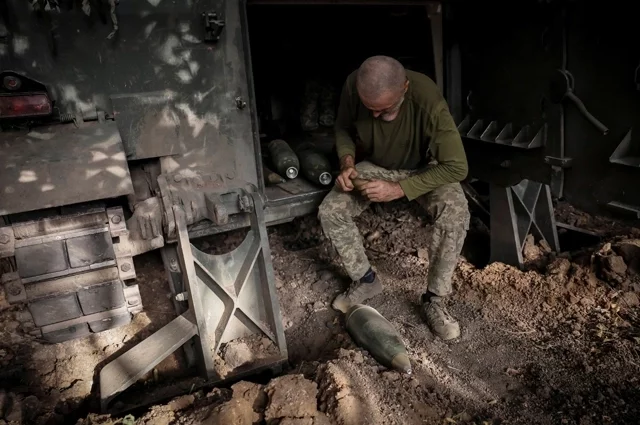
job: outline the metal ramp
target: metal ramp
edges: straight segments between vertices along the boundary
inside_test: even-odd
[[[224,255],[209,255],[197,249],[189,242],[186,213],[181,205],[172,205],[176,226],[178,260],[185,292],[175,294],[178,299],[186,299],[189,305],[187,310],[148,338],[106,365],[100,372],[100,387],[101,409],[107,411],[110,402],[176,350],[193,340],[194,346],[193,354],[202,374],[211,385],[223,380],[214,368],[214,360],[222,344],[237,338],[253,334],[262,334],[272,340],[278,351],[276,356],[241,371],[243,376],[271,365],[277,367],[287,360],[287,350],[276,291],[270,250],[265,222],[263,201],[257,192],[238,190],[238,200],[242,213],[250,215],[251,227],[243,242],[234,250]],[[224,380],[233,379],[234,374],[229,374]]]

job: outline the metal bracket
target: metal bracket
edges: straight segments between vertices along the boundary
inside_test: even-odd
[[[563,193],[564,179],[564,170],[572,167],[573,158],[565,157],[560,157],[546,156],[544,160],[546,164],[550,165],[551,169],[551,185],[552,193],[561,198]]]
[[[546,240],[557,253],[560,249],[550,189],[548,185],[524,179],[520,184],[507,188],[491,185],[490,190],[490,202],[491,262],[500,262],[524,269],[524,262],[522,252],[526,236],[532,232],[537,238]]]
[[[221,255],[208,255],[194,247],[189,241],[186,215],[181,206],[174,205],[173,210],[177,231],[177,242],[179,266],[186,289],[189,309],[151,336],[105,366],[100,372],[100,393],[102,410],[106,411],[111,400],[129,387],[168,356],[194,337],[200,367],[210,384],[224,380],[214,370],[214,360],[222,343],[253,334],[264,334],[273,341],[278,349],[278,354],[241,370],[243,375],[271,364],[277,367],[287,359],[287,351],[276,292],[262,199],[257,192],[245,192],[243,204],[249,200],[253,206],[251,210],[251,228],[242,244],[232,252]],[[229,379],[236,375],[234,371],[223,378]]]
[[[204,38],[205,42],[214,42],[219,40],[223,27],[224,29],[225,24],[224,20],[218,18],[217,12],[206,12],[202,14],[205,30],[205,34]]]
[[[14,255],[15,251],[15,238],[13,229],[10,225],[5,227],[0,227],[0,258],[10,257]]]
[[[637,168],[640,167],[640,147],[637,141],[637,135],[634,139],[632,129],[631,127],[623,139],[618,145],[615,150],[609,158],[609,162],[613,163]]]
[[[11,304],[22,302],[24,302],[27,300],[27,296],[25,288],[17,272],[12,272],[3,274],[0,281],[4,286],[4,290],[7,302]]]
[[[512,123],[500,124],[496,121],[492,121],[488,122],[483,119],[472,119],[471,116],[466,116],[462,122],[456,127],[463,138],[512,147],[522,149],[534,149],[546,145],[547,135],[547,124],[537,125],[536,126],[527,124],[518,129]]]
[[[635,219],[640,219],[640,207],[627,204],[615,201],[611,201],[606,205],[611,209],[620,213],[622,213],[634,218]]]
[[[551,167],[569,168],[573,165],[572,164],[573,159],[568,157],[561,157],[563,158],[558,157],[546,156],[544,160],[546,164],[553,166]]]

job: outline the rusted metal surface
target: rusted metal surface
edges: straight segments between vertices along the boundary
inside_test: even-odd
[[[121,139],[115,124],[108,122],[104,124],[87,124],[77,127],[73,125],[55,126],[35,129],[27,133],[17,134],[13,132],[0,132],[0,180],[2,184],[2,196],[0,196],[0,215],[5,215],[125,195],[132,193],[133,188]]]

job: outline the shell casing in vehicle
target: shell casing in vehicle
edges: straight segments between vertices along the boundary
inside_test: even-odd
[[[383,317],[379,312],[372,307],[360,304],[356,304],[347,311],[345,321],[347,330],[357,344],[368,351],[376,360],[384,366],[409,374],[411,373],[411,364],[404,344],[399,334],[388,320]]]
[[[324,186],[328,185],[332,182],[333,178],[331,174],[331,166],[328,159],[313,146],[309,142],[301,145],[296,149],[297,154],[299,158],[302,172],[307,179],[314,183],[318,183]]]
[[[296,154],[286,141],[279,139],[275,139],[270,142],[268,146],[274,168],[279,175],[284,176],[290,179],[293,179],[297,177],[300,164],[298,157]]]

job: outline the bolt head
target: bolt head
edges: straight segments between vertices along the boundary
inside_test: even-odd
[[[125,263],[121,265],[121,271],[125,272],[129,272],[131,269],[131,264],[127,263]]]
[[[9,235],[5,234],[0,234],[0,244],[5,244],[9,243],[11,239]]]
[[[11,296],[19,296],[22,291],[21,287],[17,285],[14,284],[9,286],[8,291]]]
[[[176,183],[182,181],[182,175],[178,174],[177,174],[174,176],[174,180]]]
[[[119,215],[115,215],[111,218],[111,222],[114,224],[118,224],[122,221],[122,217]]]
[[[178,269],[178,263],[176,259],[172,259],[171,258],[169,267],[171,271],[177,271]]]

